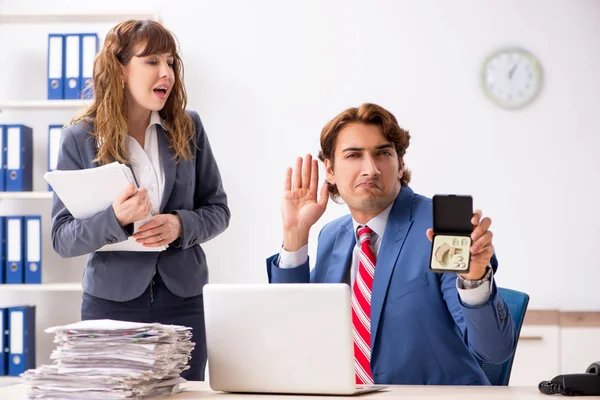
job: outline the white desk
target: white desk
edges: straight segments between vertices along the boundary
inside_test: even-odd
[[[451,386],[390,386],[388,390],[352,397],[353,399],[386,400],[430,399],[483,400],[507,400],[545,399],[547,400],[565,398],[562,396],[548,396],[540,393],[536,387],[511,387]],[[340,400],[343,397],[275,395],[249,395],[220,393],[211,391],[209,385],[204,382],[190,382],[185,385],[186,391],[166,398],[176,400],[202,399],[223,400],[315,400],[326,398]],[[0,388],[0,399],[20,400],[26,399],[27,387],[22,384]],[[600,399],[600,396],[589,396],[584,399]]]

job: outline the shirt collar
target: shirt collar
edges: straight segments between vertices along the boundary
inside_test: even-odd
[[[372,230],[379,238],[383,237],[388,220],[389,215],[394,202],[392,202],[389,206],[380,213],[367,222],[367,226],[372,229]],[[364,225],[360,224],[353,218],[354,233],[356,242],[359,243],[357,231],[358,227]]]
[[[167,130],[164,122],[160,116],[159,112],[157,111],[152,111],[149,125],[148,127],[158,124],[159,125],[166,131]]]

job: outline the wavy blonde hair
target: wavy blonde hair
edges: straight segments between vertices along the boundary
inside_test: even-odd
[[[174,85],[165,105],[159,112],[161,118],[165,121],[169,145],[174,151],[177,160],[189,160],[192,156],[190,141],[194,145],[194,123],[186,111],[187,96],[183,82],[183,64],[179,55],[174,35],[159,23],[151,20],[129,20],[120,23],[109,31],[106,36],[102,50],[95,59],[93,71],[93,86],[94,98],[91,105],[81,114],[73,118],[71,124],[82,121],[85,130],[95,137],[98,147],[96,162],[101,165],[116,161],[124,163],[128,160],[126,142],[128,130],[127,106],[122,81],[122,66],[126,66],[134,56],[142,57],[154,54],[170,53],[173,57]],[[145,48],[141,54],[134,54],[135,47],[139,44],[144,44]]]
[[[349,108],[339,114],[326,124],[322,130],[320,138],[321,149],[318,156],[321,161],[329,159],[333,168],[335,159],[334,156],[337,140],[339,133],[345,126],[351,123],[361,123],[367,125],[373,125],[378,127],[384,137],[392,143],[397,153],[400,169],[403,169],[403,175],[400,180],[402,186],[407,186],[411,178],[411,171],[406,168],[403,159],[410,142],[410,135],[408,131],[400,127],[394,115],[382,107],[378,105],[370,103],[366,103],[357,107]],[[329,184],[328,189],[331,197],[335,199],[340,195],[336,185]]]

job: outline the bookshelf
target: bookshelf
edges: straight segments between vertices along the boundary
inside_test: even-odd
[[[0,284],[0,293],[7,292],[34,292],[32,291],[41,292],[82,292],[82,286],[79,282],[77,283],[53,283],[31,284]]]
[[[38,110],[42,111],[45,110],[74,110],[85,107],[86,105],[90,104],[90,101],[78,100],[36,100],[34,101],[0,101],[0,111],[5,110],[23,110],[27,111]]]
[[[11,376],[0,376],[0,387],[3,387],[21,383],[23,383],[23,381],[21,377]]]
[[[30,192],[0,192],[0,200],[33,200],[52,199],[53,192],[49,191],[48,192],[38,191],[32,191]]]
[[[117,22],[129,19],[150,19],[161,22],[158,14],[150,12],[133,12],[131,13],[91,13],[87,14],[81,13],[57,13],[39,14],[31,13],[0,14],[0,23],[7,24],[41,24],[45,23],[52,24],[75,23],[108,23]]]
[[[11,65],[25,65],[20,69],[15,69],[14,73],[4,76],[3,85],[10,87],[11,80],[25,80],[39,90],[29,98],[14,99],[13,91],[7,90],[4,98],[0,99],[0,124],[19,122],[31,126],[34,130],[34,188],[38,191],[26,192],[0,192],[0,206],[4,215],[42,215],[42,270],[43,284],[0,284],[0,307],[31,304],[36,306],[36,366],[51,363],[50,354],[55,347],[52,336],[44,332],[48,327],[76,322],[80,319],[80,312],[82,292],[81,276],[87,261],[85,255],[65,260],[53,251],[50,228],[51,224],[51,200],[54,192],[47,191],[47,183],[40,177],[47,169],[48,126],[68,121],[72,115],[90,104],[90,100],[47,100],[45,92],[47,81],[45,73],[47,52],[46,46],[48,33],[61,32],[107,32],[107,26],[129,19],[148,19],[160,21],[160,16],[155,12],[144,10],[113,13],[80,12],[68,13],[67,7],[57,7],[54,13],[30,13],[25,9],[20,13],[0,12],[0,36],[16,38],[20,35],[27,35],[32,40],[4,40],[2,50],[11,54]],[[21,378],[0,376],[0,387],[22,382]],[[30,92],[19,92],[26,95]],[[39,68],[43,62],[44,68]]]

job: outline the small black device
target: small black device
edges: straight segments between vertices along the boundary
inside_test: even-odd
[[[579,374],[570,374],[558,375],[550,381],[542,381],[538,386],[541,393],[548,394],[560,394],[568,396],[596,396],[600,395],[600,361],[597,361],[589,366],[585,373]]]
[[[433,195],[433,234],[430,269],[435,272],[443,272],[468,273],[470,268],[470,250],[472,241],[471,236],[473,229],[471,222],[473,212],[472,197],[468,195]]]

